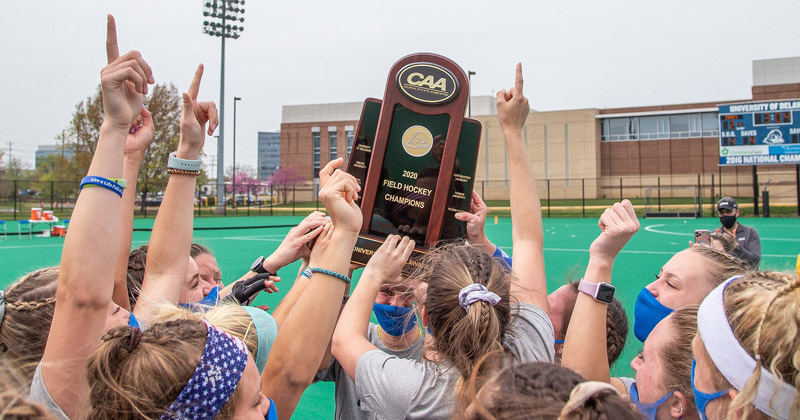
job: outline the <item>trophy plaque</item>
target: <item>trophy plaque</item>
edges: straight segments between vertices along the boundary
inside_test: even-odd
[[[397,61],[389,72],[383,100],[369,98],[365,101],[347,169],[362,186],[359,205],[363,215],[362,228],[352,256],[352,262],[364,266],[389,234],[408,236],[416,241],[417,246],[405,268],[407,272],[418,266],[420,257],[438,243],[463,241],[466,233],[466,224],[454,218],[455,214],[469,209],[481,132],[481,122],[464,117],[469,95],[468,76],[455,62],[436,54],[411,54]]]

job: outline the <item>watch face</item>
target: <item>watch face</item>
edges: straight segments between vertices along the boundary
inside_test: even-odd
[[[258,270],[260,269],[266,257],[260,256],[254,262],[251,266],[251,270],[255,272],[259,272]]]
[[[596,299],[601,302],[609,303],[612,302],[615,290],[613,286],[608,285],[604,284],[599,284],[598,286],[597,295]]]

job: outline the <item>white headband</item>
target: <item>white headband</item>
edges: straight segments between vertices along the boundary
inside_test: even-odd
[[[703,301],[698,312],[698,330],[704,345],[714,364],[724,377],[736,389],[741,391],[756,368],[756,360],[747,353],[735,336],[731,328],[725,312],[724,301],[724,292],[727,285],[741,276],[733,276],[714,289]],[[793,386],[774,377],[767,369],[762,366],[757,392],[753,402],[756,408],[769,416],[784,420],[788,420],[793,401],[797,398],[798,392]]]

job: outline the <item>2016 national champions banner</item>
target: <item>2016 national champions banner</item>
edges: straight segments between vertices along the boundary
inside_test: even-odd
[[[720,133],[720,165],[800,164],[800,100],[785,100],[783,101],[759,102],[719,105]]]

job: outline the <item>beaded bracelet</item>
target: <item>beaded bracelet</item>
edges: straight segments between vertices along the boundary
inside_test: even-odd
[[[170,168],[166,171],[170,174],[184,175],[199,176],[201,172],[198,170],[196,171],[177,169]]]
[[[342,280],[347,283],[351,283],[351,279],[347,276],[333,271],[322,268],[318,268],[314,267],[316,268],[311,268],[311,272],[314,273],[319,273],[331,276],[339,279]]]
[[[91,185],[103,187],[112,191],[122,197],[124,189],[122,186],[112,180],[101,177],[93,176],[86,176],[81,180],[80,187],[81,191],[85,186]]]

